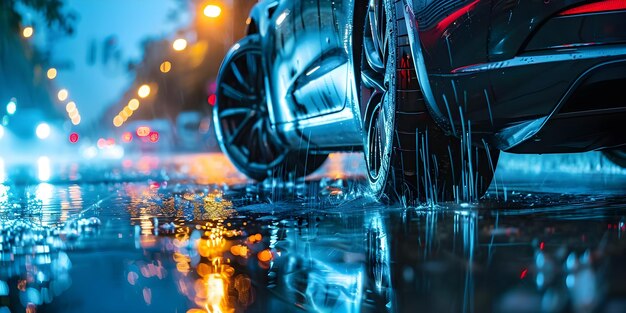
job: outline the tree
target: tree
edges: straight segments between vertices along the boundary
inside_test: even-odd
[[[147,40],[144,45],[144,55],[141,61],[131,66],[136,78],[135,83],[127,90],[124,96],[105,113],[104,118],[107,122],[112,120],[127,104],[130,99],[136,97],[136,90],[141,84],[150,83],[156,86],[154,96],[144,100],[140,109],[135,112],[131,119],[138,120],[157,118],[166,118],[174,121],[179,113],[183,111],[198,111],[206,115],[211,115],[211,108],[208,102],[208,97],[214,92],[211,87],[215,81],[219,67],[226,51],[233,43],[243,37],[247,15],[256,0],[234,0],[231,6],[223,16],[217,19],[211,19],[199,15],[189,28],[180,31],[182,38],[185,32],[193,32],[196,38],[196,42],[190,42],[188,47],[183,51],[173,51],[171,42],[165,39]],[[181,10],[187,10],[191,7],[197,9],[202,7],[200,1],[179,0]],[[171,69],[166,73],[161,73],[160,66],[165,61],[171,62]]]
[[[22,36],[22,29],[26,26],[32,26],[25,21],[26,15],[41,15],[36,21],[43,22],[49,29],[58,30],[66,34],[71,34],[75,14],[63,12],[63,2],[59,0],[0,0],[0,106],[14,98],[18,101],[19,107],[39,107],[48,115],[52,117],[60,117],[50,97],[48,82],[41,78],[45,76],[47,56],[39,51]]]
[[[30,10],[41,15],[49,28],[57,28],[69,34],[73,32],[72,25],[76,18],[74,14],[70,12],[64,13],[62,9],[64,3],[60,0],[2,0],[0,3],[0,31],[4,32],[9,31],[18,32],[24,20],[24,12],[20,12],[20,7],[27,10]]]

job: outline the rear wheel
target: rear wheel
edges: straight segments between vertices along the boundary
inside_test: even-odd
[[[621,148],[623,149],[617,149],[607,150],[603,151],[604,156],[613,163],[623,168],[626,168],[626,148]]]
[[[262,62],[262,54],[259,35],[251,35],[238,42],[225,59],[220,69],[217,83],[218,89],[216,94],[217,100],[214,109],[214,116],[217,136],[222,150],[239,170],[251,178],[260,181],[269,177],[285,178],[305,176],[319,168],[326,159],[328,155],[319,155],[296,151],[291,151],[281,140],[270,120],[266,97],[265,78]]]
[[[400,202],[407,205],[422,201],[431,202],[455,200],[460,201],[474,201],[485,193],[493,177],[499,151],[472,146],[467,134],[462,140],[445,133],[435,124],[427,111],[425,101],[419,86],[413,63],[406,25],[403,14],[404,6],[402,1],[390,0],[370,0],[364,20],[363,47],[361,62],[361,112],[364,135],[364,151],[370,186],[377,198],[389,202]]]

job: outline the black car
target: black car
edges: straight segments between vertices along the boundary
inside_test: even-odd
[[[500,151],[519,153],[558,153],[606,150],[614,161],[626,163],[626,98],[623,89],[626,84],[626,0],[585,1],[579,0],[356,0],[264,0],[254,7],[248,20],[247,36],[232,47],[221,66],[214,117],[221,148],[242,172],[257,180],[272,176],[284,178],[307,175],[320,166],[329,152],[364,150],[370,185],[377,198],[409,204],[417,201],[472,201],[482,196],[491,182]]]

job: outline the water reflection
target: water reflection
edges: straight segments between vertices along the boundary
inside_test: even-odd
[[[185,302],[178,307],[188,312],[290,312],[299,308],[319,312],[414,312],[415,308],[427,312],[590,312],[599,310],[614,302],[610,295],[620,291],[621,282],[606,274],[615,269],[614,260],[624,259],[623,220],[617,210],[606,210],[595,219],[577,220],[562,211],[536,219],[526,218],[526,213],[501,215],[501,210],[482,206],[457,205],[453,207],[405,209],[382,207],[363,198],[327,201],[355,186],[326,179],[308,184],[307,191],[322,198],[313,211],[307,198],[281,203],[260,203],[248,194],[250,188],[235,189],[216,186],[164,185],[127,186],[131,199],[128,208],[135,231],[135,247],[143,251],[143,258],[130,262],[125,275],[127,283],[137,289],[137,294],[147,306],[153,302],[158,285],[143,280],[174,280],[176,289]],[[261,184],[253,192],[264,194]],[[608,218],[611,222],[608,231],[605,222]]]
[[[478,205],[454,204],[447,207],[405,209],[381,206],[369,200],[359,181],[340,174],[300,183],[221,184],[215,172],[203,176],[212,183],[197,184],[188,167],[181,180],[175,170],[153,176],[152,180],[123,183],[60,186],[43,183],[26,187],[4,186],[0,195],[0,216],[2,220],[2,272],[0,276],[0,300],[7,287],[12,311],[23,311],[29,306],[39,312],[52,311],[79,312],[91,311],[188,312],[292,312],[300,310],[322,312],[626,312],[625,272],[620,267],[626,259],[624,201],[619,197],[509,192],[507,203],[490,198]],[[585,211],[570,203],[585,203]],[[185,171],[183,161],[174,166]],[[17,237],[35,240],[29,243]]]
[[[39,158],[37,162],[38,166],[38,176],[39,181],[45,182],[51,179],[51,171],[50,160],[47,156],[43,156]]]
[[[0,296],[9,299],[12,309],[20,308],[30,312],[36,312],[38,307],[49,304],[57,297],[61,296],[72,284],[70,271],[73,265],[66,250],[84,247],[84,239],[96,235],[100,226],[100,219],[75,214],[65,223],[59,220],[59,214],[51,204],[55,203],[57,188],[47,183],[40,183],[33,190],[27,186],[20,187],[0,185]]]
[[[259,262],[268,262],[267,251],[260,249],[263,238],[261,234],[249,234],[239,228],[246,226],[248,221],[230,218],[235,213],[232,202],[224,198],[223,192],[219,190],[190,192],[185,192],[172,197],[159,195],[158,188],[146,188],[141,191],[128,192],[136,197],[132,199],[129,208],[131,220],[139,223],[135,228],[136,247],[142,249],[163,250],[168,252],[168,256],[154,260],[137,260],[128,267],[128,284],[142,286],[136,282],[141,275],[145,278],[156,277],[163,280],[167,271],[162,265],[174,262],[173,274],[178,292],[189,300],[187,312],[241,312],[254,301],[251,279],[247,275],[237,270],[251,257],[255,258],[257,253]],[[150,306],[152,290],[144,285],[142,292],[145,304]]]

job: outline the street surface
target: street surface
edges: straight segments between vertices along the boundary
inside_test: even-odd
[[[323,168],[305,181],[285,183],[271,180],[254,184],[238,173],[221,153],[159,156],[143,156],[84,162],[58,162],[56,158],[41,158],[33,163],[0,163],[0,217],[0,312],[301,312],[626,312],[626,201],[625,197],[626,173],[594,153],[569,156],[503,156],[488,196],[478,204],[445,203],[435,207],[400,208],[381,205],[371,199],[364,184],[361,154],[334,154]]]

